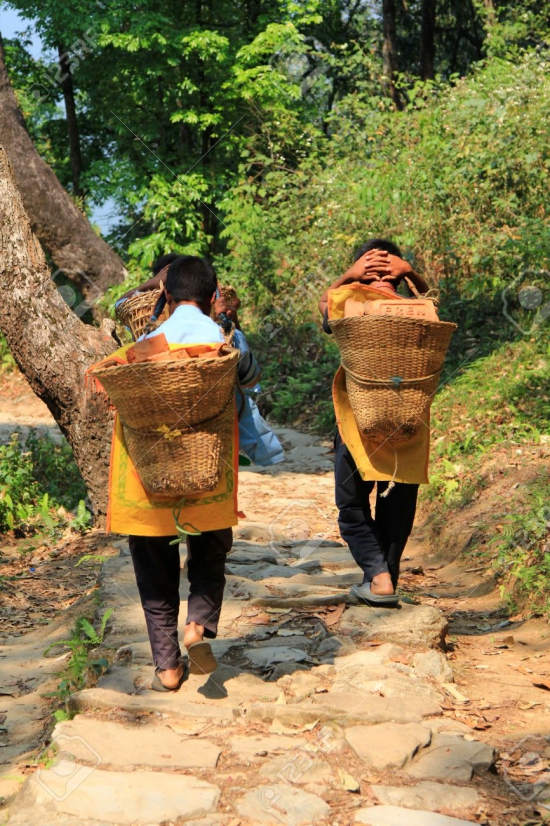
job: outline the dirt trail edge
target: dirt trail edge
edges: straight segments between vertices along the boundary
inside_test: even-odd
[[[494,769],[498,755],[491,737],[491,723],[465,710],[471,703],[463,686],[468,645],[447,652],[448,621],[428,586],[416,588],[419,604],[403,603],[400,609],[370,608],[348,600],[349,587],[362,579],[337,535],[329,445],[290,430],[280,430],[289,458],[281,467],[240,473],[240,504],[247,516],[235,532],[236,540],[227,565],[227,587],[219,638],[212,645],[220,666],[211,676],[189,678],[177,694],[159,694],[148,689],[154,671],[126,539],[111,537],[118,552],[101,565],[101,613],[113,608],[106,644],[114,653],[112,666],[95,685],[72,695],[67,706],[77,715],[54,726],[50,754],[28,778],[0,815],[9,826],[132,826],[285,824],[460,826],[467,823],[518,824],[523,801]],[[45,644],[62,638],[65,630],[51,623],[36,640],[27,634],[8,646],[9,672],[26,670],[38,683],[24,698],[29,716],[35,706],[41,712],[39,667],[51,674],[53,666],[41,657]],[[431,564],[418,539],[405,554],[417,557],[404,568]],[[15,756],[1,768],[0,784],[18,780]],[[182,575],[181,624],[186,617],[187,582]],[[451,663],[459,669],[461,686],[455,684]],[[405,583],[416,575],[405,570]]]

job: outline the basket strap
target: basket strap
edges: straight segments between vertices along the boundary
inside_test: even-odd
[[[389,387],[391,389],[397,389],[403,386],[409,386],[428,381],[440,376],[441,369],[427,376],[421,377],[414,379],[404,379],[398,376],[392,377],[386,380],[375,378],[368,378],[359,375],[347,367],[342,360],[341,365],[345,371],[346,375],[350,375],[358,384],[365,386],[372,385],[372,384]]]

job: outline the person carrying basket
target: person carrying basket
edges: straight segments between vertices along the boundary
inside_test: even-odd
[[[112,448],[107,531],[129,534],[129,545],[153,655],[155,674],[150,688],[160,691],[176,691],[187,675],[187,665],[182,658],[178,636],[180,560],[179,541],[185,535],[188,550],[187,569],[190,589],[183,643],[187,649],[189,672],[208,675],[217,665],[208,640],[216,637],[224,591],[226,557],[232,546],[232,528],[238,523],[237,496],[238,436],[233,386],[230,396],[232,418],[229,426],[231,445],[223,458],[218,483],[202,493],[188,495],[175,504],[152,495],[143,485],[139,463],[132,464],[125,441],[134,433],[128,421],[118,422]],[[131,378],[135,360],[149,351],[148,364],[160,359],[223,354],[229,365],[225,374],[236,365],[238,382],[247,386],[257,384],[261,370],[250,351],[244,358],[226,345],[219,327],[210,316],[217,292],[216,275],[207,260],[192,256],[177,256],[163,273],[169,318],[155,330],[93,368],[91,373],[101,382],[105,381],[105,364],[122,361]],[[143,448],[143,458],[148,462],[158,450],[170,451],[184,438],[193,439],[195,428],[175,409],[173,424],[156,428],[151,449]],[[209,395],[205,392],[190,408],[195,419],[209,423]],[[168,418],[174,407],[173,401],[150,388],[151,407],[165,406]],[[181,469],[188,477],[193,475],[193,466]],[[217,392],[220,382],[215,381],[212,392]],[[177,360],[169,361],[171,371]],[[159,286],[155,278],[151,288]]]
[[[334,378],[333,397],[338,428],[335,437],[335,494],[340,532],[354,559],[363,572],[363,584],[351,588],[351,595],[369,604],[395,605],[400,601],[396,591],[402,554],[413,526],[419,485],[428,482],[429,436],[429,404],[426,414],[414,421],[410,437],[399,433],[391,426],[387,432],[376,434],[358,425],[358,405],[351,404],[351,394],[358,387],[358,397],[374,407],[381,391],[394,393],[400,401],[404,398],[399,386],[403,379],[386,377],[381,364],[379,370],[376,361],[379,353],[381,361],[392,344],[362,339],[355,357],[360,366],[367,347],[376,354],[369,363],[374,365],[364,382],[345,364],[341,342],[337,339],[342,357],[342,366]],[[393,242],[383,239],[371,239],[356,251],[354,264],[324,292],[319,302],[324,332],[336,335],[337,326],[360,320],[346,316],[369,315],[376,301],[378,306],[401,299],[396,290],[403,278],[418,296],[429,291],[428,285],[403,258],[400,250]],[[372,515],[369,498],[376,486],[375,516]],[[364,325],[359,328],[360,332],[377,328]],[[361,303],[367,295],[371,305]],[[395,319],[398,327],[403,319]]]

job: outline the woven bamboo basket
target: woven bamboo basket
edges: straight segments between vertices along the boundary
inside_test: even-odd
[[[152,314],[157,301],[161,294],[162,290],[159,289],[150,291],[139,293],[128,298],[115,308],[115,313],[118,319],[127,327],[129,327],[135,340],[137,340],[145,331],[146,326]],[[168,309],[166,306],[159,317],[157,324],[164,322],[168,317]]]
[[[93,374],[101,383],[120,415],[126,446],[144,487],[149,494],[172,499],[213,490],[218,484],[225,468],[230,461],[235,410],[234,398],[239,351],[228,350],[227,355],[111,366],[93,370]]]
[[[363,316],[332,320],[330,326],[339,349],[346,378],[346,387],[354,415],[360,430],[367,438],[377,442],[389,441],[394,442],[407,441],[417,433],[423,421],[427,420],[432,399],[436,391],[446,352],[457,324],[393,316]]]

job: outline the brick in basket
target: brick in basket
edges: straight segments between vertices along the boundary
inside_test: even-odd
[[[341,358],[341,364],[345,371],[347,392],[358,427],[365,437],[378,443],[386,441],[397,442],[407,441],[417,433],[423,421],[427,421],[432,399],[437,389],[446,352],[456,325],[452,323],[394,316],[365,315],[329,321]]]
[[[127,449],[145,489],[151,495],[173,499],[186,495],[207,492],[216,488],[226,467],[230,463],[235,411],[234,399],[239,352],[222,345],[214,355],[204,355],[198,358],[181,358],[93,368],[93,375],[101,383],[120,416]]]

